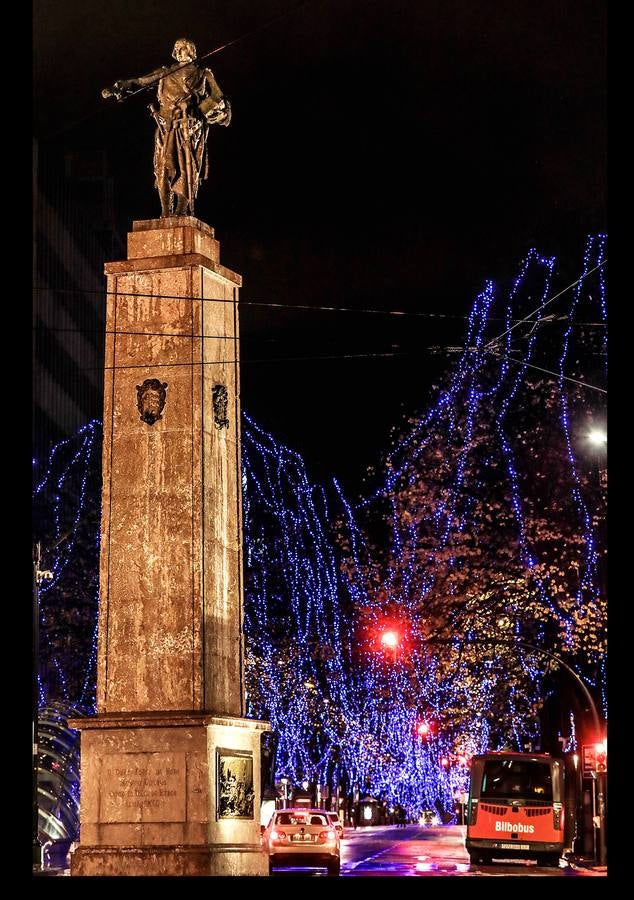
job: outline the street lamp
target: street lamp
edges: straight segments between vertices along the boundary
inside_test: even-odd
[[[607,442],[607,434],[605,430],[596,428],[589,432],[588,436],[588,440],[594,445],[598,447],[606,446]]]

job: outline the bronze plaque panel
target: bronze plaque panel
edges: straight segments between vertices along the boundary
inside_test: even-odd
[[[217,819],[254,819],[254,809],[253,756],[251,752],[217,748],[216,752],[217,768]]]
[[[186,766],[184,753],[118,753],[103,755],[102,770],[100,822],[110,822],[183,822],[186,815]]]

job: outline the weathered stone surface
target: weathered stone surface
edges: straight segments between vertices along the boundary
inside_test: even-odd
[[[103,500],[98,709],[103,712],[196,709],[236,715],[242,714],[242,539],[240,513],[238,324],[236,284],[219,274],[218,247],[211,229],[189,216],[136,224],[132,235],[136,259],[109,265],[104,419]],[[151,426],[142,421],[137,405],[137,385],[153,377],[166,385],[166,402],[160,419]],[[215,384],[226,386],[228,428],[219,428],[214,421],[212,393]],[[216,256],[215,271],[192,262],[188,254],[194,246]],[[170,261],[189,264],[147,269],[171,248]],[[141,251],[160,256],[138,258]]]
[[[198,227],[204,223],[191,217],[171,217],[165,219],[134,223],[134,231],[128,234],[128,259],[133,259],[195,253],[205,256],[214,263],[219,263],[219,243],[214,238],[214,232],[209,226],[205,229]]]
[[[271,726],[243,718],[242,549],[240,442],[238,288],[241,277],[221,265],[213,229],[191,216],[136,222],[129,238],[129,260],[105,265],[108,278],[97,698],[98,716],[71,723],[82,731],[81,790],[81,843],[71,859],[72,875],[191,875],[264,874],[269,870],[259,842],[260,776],[260,734]],[[235,780],[219,774],[242,767],[241,786],[252,770],[252,790],[235,797]],[[144,407],[143,398],[162,385],[164,406]],[[214,410],[214,390],[226,390],[226,409]]]
[[[268,874],[268,861],[258,846],[221,846],[194,847],[173,845],[162,847],[80,847],[71,855],[71,875],[90,876],[252,876]]]
[[[239,287],[243,284],[240,276],[201,253],[191,253],[180,256],[171,256],[149,257],[118,262],[106,263],[104,267],[106,274],[113,275],[132,272],[142,272],[160,270],[167,270],[185,265],[194,266],[204,266]]]
[[[182,874],[183,866],[203,869],[189,874],[267,874],[267,858],[259,852],[260,764],[260,734],[271,726],[266,723],[235,717],[217,717],[204,713],[180,714],[101,715],[90,719],[72,720],[72,727],[82,726],[81,841],[72,874]],[[219,750],[251,754],[253,765],[253,785],[255,793],[252,818],[223,818],[219,817],[217,757]],[[181,847],[169,866],[169,857],[161,849],[164,845]],[[216,848],[206,856],[194,853],[195,846]],[[219,854],[223,861],[213,862]]]

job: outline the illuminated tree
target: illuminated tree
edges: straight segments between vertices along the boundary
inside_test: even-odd
[[[604,311],[604,281],[582,278],[570,297],[566,316],[545,332],[530,321],[517,339],[512,323],[525,314],[524,304],[540,295],[546,303],[554,264],[531,251],[510,293],[502,328],[494,287],[488,284],[473,306],[465,350],[434,407],[409,423],[386,462],[385,486],[363,510],[372,531],[372,516],[389,519],[392,539],[374,550],[382,571],[365,569],[369,600],[363,615],[376,623],[396,610],[409,622],[410,646],[398,664],[420,685],[435,659],[441,722],[458,737],[465,732],[517,746],[536,735],[536,714],[544,695],[543,676],[553,665],[518,647],[477,643],[494,637],[536,643],[566,656],[602,690],[605,658],[605,596],[601,571],[604,499],[584,461],[572,420],[580,431],[599,411],[599,405],[588,398],[589,391],[563,378],[536,378],[529,367],[537,355],[563,374],[580,343],[571,323],[580,309],[597,308],[590,295],[598,293]],[[603,258],[603,239],[588,241],[583,273]]]

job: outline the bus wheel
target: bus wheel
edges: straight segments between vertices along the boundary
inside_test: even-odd
[[[538,856],[537,863],[539,867],[559,868],[559,861],[560,857],[558,853],[551,853],[549,854],[543,854]]]
[[[492,858],[490,853],[483,851],[469,851],[470,861],[472,865],[476,864],[489,865],[491,864],[491,860]]]

